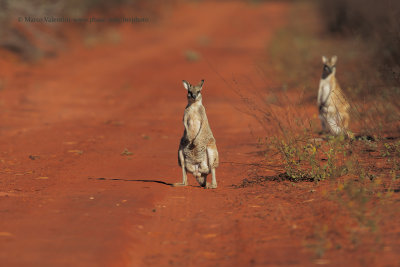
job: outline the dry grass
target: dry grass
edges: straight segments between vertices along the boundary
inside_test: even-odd
[[[398,197],[396,194],[400,187],[400,111],[398,101],[400,94],[399,86],[385,80],[379,71],[380,64],[376,59],[375,46],[368,46],[361,37],[352,35],[333,35],[324,28],[315,3],[306,1],[295,2],[288,26],[277,33],[269,50],[271,61],[266,62],[265,73],[269,73],[271,66],[278,80],[282,81],[282,85],[273,89],[261,104],[246,98],[244,100],[248,107],[248,113],[257,119],[262,125],[267,125],[275,130],[268,129],[268,137],[260,141],[272,167],[284,173],[285,179],[293,182],[314,181],[316,186],[323,180],[329,190],[325,195],[337,208],[339,218],[344,221],[345,227],[327,221],[315,222],[318,227],[312,235],[307,237],[306,246],[311,248],[318,258],[333,249],[339,249],[350,251],[357,249],[378,253],[385,247],[388,241],[382,234],[383,225],[391,224],[384,220],[393,216],[392,211],[399,211]],[[351,130],[359,134],[359,138],[353,140],[337,137],[324,136],[324,140],[318,139],[319,122],[317,118],[316,100],[319,78],[322,70],[321,55],[338,55],[337,76],[352,106],[352,119]],[[256,180],[246,180],[245,184],[258,184],[273,180],[277,177],[266,177]],[[334,233],[346,232],[345,239],[338,240]]]

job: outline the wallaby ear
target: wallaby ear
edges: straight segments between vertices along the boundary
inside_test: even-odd
[[[335,55],[333,56],[332,56],[331,60],[331,64],[334,65],[336,65],[337,60],[337,56]]]
[[[326,64],[328,60],[326,56],[322,56],[322,60],[323,64]]]
[[[204,79],[202,79],[198,85],[198,86],[202,88],[202,87],[204,83]]]
[[[183,85],[186,90],[189,90],[190,86],[190,83],[185,80],[183,80]]]

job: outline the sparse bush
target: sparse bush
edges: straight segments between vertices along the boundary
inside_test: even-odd
[[[319,181],[331,178],[336,178],[342,176],[345,170],[343,166],[345,151],[345,145],[343,136],[335,137],[331,137],[328,142],[324,142],[316,141],[309,136],[305,136],[302,140],[294,138],[292,138],[286,141],[275,138],[272,143],[280,153],[283,159],[285,172],[293,181],[302,181],[306,180],[311,181]]]
[[[320,3],[336,6],[344,13],[335,15],[333,19],[338,19],[340,24],[334,24],[328,35],[315,15],[317,11],[310,1],[295,2],[288,26],[277,33],[269,51],[271,58],[266,69],[273,67],[278,78],[282,83],[282,90],[275,89],[273,98],[270,94],[263,108],[255,107],[253,101],[245,101],[250,106],[249,113],[258,114],[258,121],[265,124],[273,124],[277,130],[265,142],[266,151],[270,154],[278,151],[280,158],[272,164],[280,165],[290,181],[316,181],[327,180],[331,182],[323,184],[329,188],[325,195],[337,207],[338,215],[346,221],[345,230],[331,222],[326,222],[326,227],[311,234],[311,241],[307,244],[320,257],[335,244],[342,249],[355,249],[363,245],[373,250],[382,248],[384,242],[380,230],[383,217],[388,216],[390,209],[398,208],[393,197],[395,192],[399,190],[400,166],[400,142],[397,137],[400,129],[400,107],[398,101],[400,94],[400,87],[387,80],[381,75],[376,74],[380,66],[374,57],[378,44],[364,41],[374,38],[373,34],[345,35],[331,34],[332,31],[345,33],[342,16],[348,16],[345,9],[340,9],[348,3],[341,0]],[[352,105],[351,122],[352,131],[358,134],[357,139],[352,140],[329,137],[318,141],[315,137],[317,130],[312,125],[319,122],[316,117],[318,113],[317,109],[312,113],[309,105],[315,105],[317,94],[321,63],[320,59],[323,54],[340,56],[337,71],[338,79]],[[287,101],[286,94],[301,96],[300,102]],[[351,17],[354,21],[355,28],[360,21],[356,15]],[[334,236],[335,231],[343,234],[340,239]],[[325,6],[329,16],[323,19],[330,20],[330,8]],[[387,28],[382,33],[388,33]],[[395,2],[394,7],[400,5]],[[357,5],[363,6],[364,2]]]

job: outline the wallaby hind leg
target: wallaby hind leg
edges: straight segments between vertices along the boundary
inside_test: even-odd
[[[213,189],[217,188],[216,175],[215,168],[213,168],[211,169],[212,179],[211,184],[207,183],[206,185],[206,188]]]
[[[182,150],[179,150],[179,158],[181,165],[182,169],[182,173],[183,177],[182,183],[175,183],[172,185],[176,187],[179,186],[187,186],[187,175],[186,171],[185,162]]]
[[[350,118],[349,114],[348,113],[344,113],[342,116],[342,124],[345,136],[348,138],[352,139],[354,138],[354,134],[348,129]]]
[[[208,147],[207,150],[207,154],[209,167],[211,171],[212,177],[211,184],[207,184],[206,187],[212,189],[213,189],[217,188],[216,175],[214,164],[217,159],[218,155],[217,153],[218,153],[214,148],[210,147]]]
[[[342,129],[339,124],[338,121],[339,117],[338,119],[336,116],[331,116],[327,118],[327,123],[329,126],[331,134],[336,135],[338,135],[342,133]]]

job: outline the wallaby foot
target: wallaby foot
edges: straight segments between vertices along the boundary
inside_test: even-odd
[[[179,187],[186,186],[189,184],[185,183],[174,183],[173,182],[172,187]]]
[[[208,189],[216,189],[217,188],[217,184],[207,183],[206,184],[205,188]]]
[[[216,189],[217,187],[216,176],[215,172],[215,168],[213,168],[212,170],[211,168],[212,179],[211,183],[206,183],[205,188],[210,189]]]

